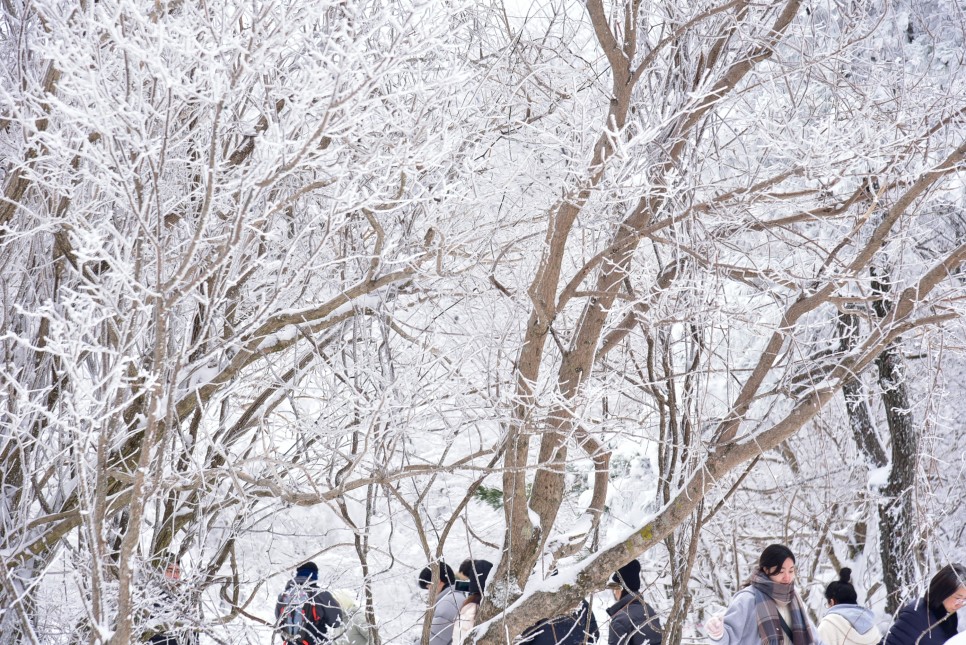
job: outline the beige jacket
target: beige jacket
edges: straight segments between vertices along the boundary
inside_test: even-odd
[[[882,638],[881,632],[874,626],[865,633],[860,633],[844,616],[837,614],[828,614],[823,618],[818,627],[819,638],[827,645],[876,645]]]
[[[475,619],[478,606],[476,603],[468,603],[463,605],[459,612],[459,616],[454,625],[452,641],[453,645],[461,645],[475,625]]]

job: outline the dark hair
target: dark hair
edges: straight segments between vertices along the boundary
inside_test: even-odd
[[[795,557],[789,548],[780,544],[772,544],[765,548],[762,552],[759,558],[759,570],[766,575],[773,575],[780,570],[786,559],[790,559],[795,562]]]
[[[458,572],[469,580],[472,576],[472,566],[473,560],[468,558],[459,565]]]
[[[926,596],[928,606],[931,611],[938,616],[944,616],[948,613],[943,605],[943,601],[950,597],[961,587],[966,586],[966,567],[960,564],[949,564],[938,571],[930,581]]]
[[[857,604],[858,600],[857,593],[850,581],[851,577],[851,568],[843,567],[839,573],[839,580],[831,582],[826,588],[825,593],[825,598],[838,604]]]
[[[482,596],[484,591],[487,578],[493,566],[491,562],[484,560],[472,560],[470,570],[469,594],[463,604],[464,606],[468,604],[479,604],[482,600]]]
[[[445,588],[453,584],[455,577],[452,568],[444,562],[440,561],[438,564],[439,570],[439,580],[443,583]],[[423,568],[419,573],[418,582],[420,589],[428,589],[432,581],[433,570],[432,572],[432,565]]]

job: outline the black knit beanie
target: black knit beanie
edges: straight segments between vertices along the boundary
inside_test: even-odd
[[[623,566],[614,573],[609,582],[614,585],[619,585],[631,592],[635,592],[639,591],[641,584],[641,566],[638,560],[635,559]]]

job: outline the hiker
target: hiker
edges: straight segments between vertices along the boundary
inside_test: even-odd
[[[818,637],[827,645],[875,645],[883,638],[875,623],[873,611],[857,604],[857,593],[851,582],[851,569],[846,567],[840,570],[839,579],[830,583],[826,588],[825,595],[829,608],[817,629]]]
[[[957,634],[958,626],[957,611],[966,605],[966,567],[959,564],[951,564],[944,567],[934,575],[924,596],[910,601],[900,608],[895,620],[886,635],[881,641],[882,645],[941,645]]]
[[[438,580],[436,588],[436,595],[430,631],[430,645],[452,645],[454,625],[459,615],[459,610],[466,598],[466,593],[456,590],[454,586],[455,578],[452,568],[444,562],[440,561],[436,566],[438,570]],[[429,589],[432,583],[433,571],[430,565],[421,570],[418,579],[418,583],[421,589]]]
[[[165,599],[165,603],[159,603],[156,607],[156,613],[162,616],[165,614],[165,608],[175,608],[183,604],[184,596],[181,579],[181,573],[180,562],[171,555],[169,560],[165,566],[161,588],[161,594]],[[185,628],[170,624],[162,626],[161,630],[151,636],[148,641],[153,645],[197,645],[198,639],[197,634]]]
[[[587,601],[583,600],[576,610],[569,614],[542,620],[524,631],[521,635],[520,645],[580,645],[596,643],[599,637],[599,630],[598,625]]]
[[[330,592],[339,604],[343,614],[344,624],[338,635],[334,640],[334,645],[371,645],[372,637],[369,625],[366,618],[364,607],[360,606],[352,592],[346,589],[334,589]]]
[[[473,560],[470,573],[469,588],[469,593],[460,609],[458,619],[454,625],[452,645],[461,645],[475,625],[477,612],[485,589],[486,580],[493,566],[490,562],[483,560]]]
[[[773,544],[763,550],[759,558],[758,566],[751,577],[733,597],[723,617],[719,615],[708,620],[705,627],[713,645],[813,645],[817,640],[816,632],[808,619],[805,608],[794,587],[795,570],[795,557],[785,545]]]
[[[275,610],[276,628],[284,643],[290,643],[294,645],[317,645],[332,642],[342,631],[345,620],[341,607],[332,594],[318,587],[318,566],[312,562],[306,562],[298,567],[294,578],[288,582],[284,591],[279,594]]]
[[[612,576],[608,584],[613,591],[616,602],[606,610],[610,618],[608,645],[660,645],[662,638],[662,628],[654,610],[642,598],[639,593],[641,584],[641,564],[635,559],[617,570]]]

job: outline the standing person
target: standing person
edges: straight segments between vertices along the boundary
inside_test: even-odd
[[[439,562],[439,578],[436,590],[436,597],[430,631],[430,645],[452,645],[454,625],[458,618],[460,609],[466,598],[467,594],[462,591],[457,591],[454,586],[455,578],[452,568],[444,562]],[[419,586],[423,589],[429,589],[432,582],[432,568],[428,565],[419,574]]]
[[[966,605],[966,568],[959,564],[950,564],[942,568],[932,578],[925,596],[911,601],[901,607],[893,624],[882,641],[882,645],[941,645],[957,634],[958,626],[957,611]]]
[[[826,587],[825,595],[829,608],[817,629],[819,639],[827,645],[874,645],[880,641],[882,636],[875,624],[874,615],[872,611],[857,604],[857,593],[851,582],[851,568],[841,568],[838,581],[833,581]]]
[[[470,573],[469,588],[469,594],[460,609],[458,618],[453,628],[453,645],[461,645],[469,633],[475,625],[476,614],[485,589],[486,580],[493,566],[488,560],[473,560]]]
[[[794,589],[795,569],[795,557],[787,546],[772,544],[764,549],[760,556],[758,567],[745,586],[734,595],[723,617],[715,616],[706,622],[706,629],[713,645],[811,645],[816,642],[816,633],[808,619],[803,603]]]
[[[365,609],[359,606],[354,595],[347,589],[333,589],[331,593],[342,609],[344,620],[344,627],[334,641],[334,645],[371,645],[372,641],[370,628],[365,615]]]
[[[284,642],[296,645],[319,645],[330,642],[340,634],[344,623],[344,615],[338,602],[331,593],[318,587],[318,566],[312,562],[306,562],[298,567],[294,578],[288,582],[284,591],[279,594],[275,610],[276,628]]]
[[[662,638],[662,628],[654,611],[639,595],[641,580],[641,564],[635,559],[617,570],[612,576],[608,584],[613,590],[616,603],[606,610],[610,618],[608,645],[660,645]]]
[[[181,616],[186,603],[182,584],[180,563],[174,556],[170,556],[163,573],[163,581],[162,594],[165,599],[164,603],[157,606],[158,613],[164,615],[165,609],[174,610],[175,615]],[[198,641],[197,634],[191,630],[175,625],[179,620],[172,620],[163,625],[162,629],[151,636],[148,642],[154,645],[196,645]]]

